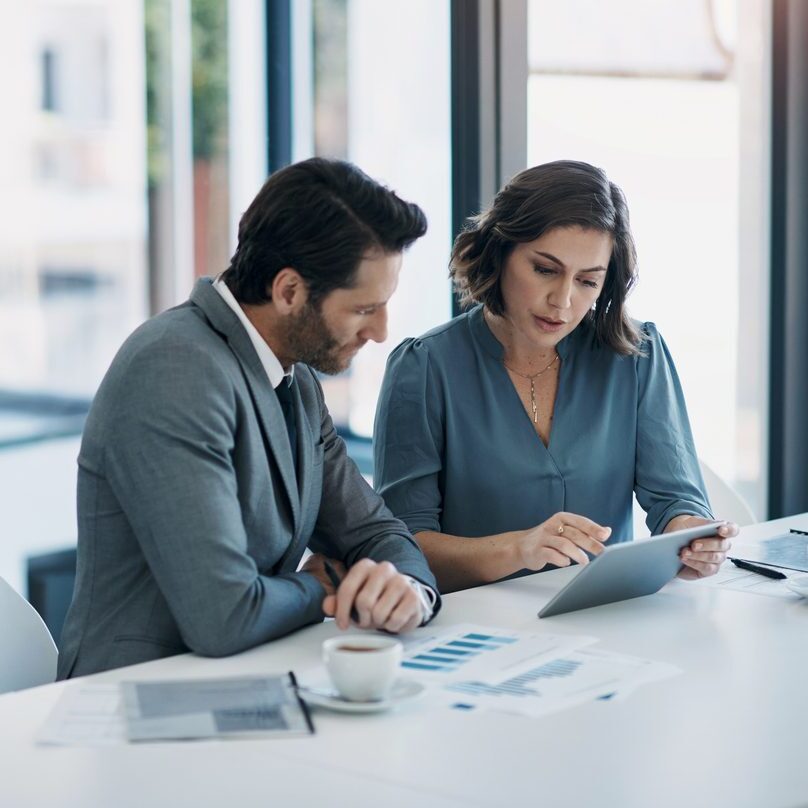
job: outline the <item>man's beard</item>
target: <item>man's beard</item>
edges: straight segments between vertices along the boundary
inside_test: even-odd
[[[307,303],[300,312],[289,317],[286,327],[285,340],[286,350],[295,362],[302,362],[323,373],[330,375],[338,374],[347,368],[350,363],[350,358],[346,359],[340,357],[340,345],[331,332],[318,306]]]

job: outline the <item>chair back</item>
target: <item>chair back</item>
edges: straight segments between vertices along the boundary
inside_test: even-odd
[[[45,624],[32,606],[2,578],[0,578],[0,693],[23,689],[53,682],[56,676],[57,648]]]
[[[750,507],[740,494],[736,491],[708,465],[701,459],[700,465],[712,510],[716,518],[734,522],[741,526],[756,524],[758,520]]]
[[[717,519],[732,521],[741,526],[756,524],[758,520],[747,502],[721,477],[709,466],[703,460],[699,460],[700,467],[712,511]],[[634,538],[647,537],[649,532],[645,524],[645,513],[635,498],[633,502],[633,516]]]

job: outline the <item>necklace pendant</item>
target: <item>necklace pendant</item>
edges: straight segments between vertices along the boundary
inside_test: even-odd
[[[537,424],[537,406],[535,396],[535,384],[533,379],[531,379],[531,404],[533,416],[534,424]]]

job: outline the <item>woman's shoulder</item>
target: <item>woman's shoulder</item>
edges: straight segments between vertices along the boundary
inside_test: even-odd
[[[644,321],[631,317],[630,322],[639,338],[636,347],[638,352],[627,356],[619,353],[613,348],[600,340],[593,325],[585,321],[573,332],[574,338],[570,347],[574,347],[578,349],[587,349],[593,352],[611,355],[615,358],[629,358],[636,361],[647,356],[649,350],[664,342],[655,323],[651,321]]]
[[[651,341],[658,341],[661,337],[656,323],[651,321],[641,321],[636,319],[632,319],[632,323],[644,342]]]
[[[413,359],[418,358],[425,361],[440,362],[444,359],[457,356],[457,352],[470,347],[469,323],[476,310],[471,310],[429,330],[419,336],[404,339],[391,353],[390,359],[408,357]]]

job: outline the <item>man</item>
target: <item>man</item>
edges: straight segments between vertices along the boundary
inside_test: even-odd
[[[404,632],[428,620],[439,606],[435,581],[417,544],[362,478],[336,434],[313,368],[329,374],[344,370],[364,343],[386,339],[386,305],[396,287],[403,250],[427,230],[423,212],[345,162],[312,159],[283,169],[271,176],[240,221],[238,246],[230,266],[218,280],[198,280],[189,301],[146,322],[122,345],[99,389],[86,423],[79,458],[78,497],[78,570],[74,595],[63,632],[58,674],[61,679],[190,651],[213,656],[233,654],[333,615],[341,629],[350,626],[352,609],[359,626]],[[327,555],[342,580],[337,591],[323,565]],[[315,553],[297,570],[307,544]]]

